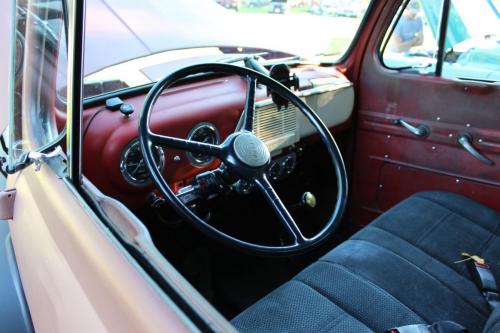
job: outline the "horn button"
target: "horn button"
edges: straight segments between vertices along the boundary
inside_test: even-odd
[[[236,155],[239,160],[246,165],[255,168],[263,167],[269,162],[270,158],[270,153],[267,147],[264,142],[254,135],[250,133],[244,133],[237,136],[234,141],[233,146]]]

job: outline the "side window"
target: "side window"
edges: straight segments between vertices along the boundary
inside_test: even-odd
[[[440,14],[443,0],[411,0],[402,8],[399,16],[396,16],[396,20],[393,24],[393,28],[388,31],[387,42],[384,46],[382,61],[387,67],[397,69],[413,69],[418,70],[422,74],[434,72],[437,57]]]
[[[486,0],[451,0],[446,39],[442,73],[442,77],[479,80],[488,81],[500,81],[500,14],[497,7],[500,1]]]
[[[437,62],[442,62],[440,75],[447,78],[454,78],[487,81],[500,81],[500,0],[450,0],[447,25],[442,59],[437,59],[438,53],[438,44],[443,0],[411,0],[405,2],[386,37],[382,49],[382,60],[385,66],[392,69],[409,70],[422,74],[436,74]]]

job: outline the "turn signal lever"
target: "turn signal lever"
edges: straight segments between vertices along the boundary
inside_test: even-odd
[[[154,208],[158,208],[162,206],[166,203],[165,199],[158,195],[154,192],[152,192],[148,194],[145,199],[146,201],[150,206]]]
[[[183,187],[177,193],[177,198],[182,201],[185,205],[189,205],[200,199],[209,199],[221,193],[225,193],[230,191],[231,187],[226,185],[224,170],[220,169],[211,170],[198,174],[195,178],[194,184]]]

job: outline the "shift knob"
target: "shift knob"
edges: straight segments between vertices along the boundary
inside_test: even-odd
[[[317,201],[315,195],[310,192],[304,192],[301,197],[301,205],[304,206],[311,208],[315,208],[317,204]]]

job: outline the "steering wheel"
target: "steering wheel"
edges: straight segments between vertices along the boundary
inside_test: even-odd
[[[151,89],[146,97],[140,117],[139,138],[144,161],[156,186],[167,201],[183,219],[205,234],[228,245],[256,253],[286,255],[299,253],[312,248],[328,237],[336,228],[342,217],[347,202],[347,179],[343,159],[336,143],[330,132],[315,112],[289,89],[277,81],[265,75],[250,69],[228,64],[209,63],[185,67],[159,80]],[[335,207],[325,226],[314,237],[306,238],[266,177],[266,173],[271,161],[270,153],[264,142],[252,133],[255,108],[255,99],[257,83],[264,85],[298,108],[315,128],[326,147],[333,164],[337,182],[337,194]],[[279,246],[250,243],[234,237],[212,226],[193,212],[171,189],[156,164],[153,152],[156,146],[175,149],[212,156],[220,160],[226,174],[231,175],[232,180],[241,179],[253,183],[264,196],[291,237],[294,243]],[[204,143],[153,133],[150,128],[150,118],[155,104],[162,91],[180,79],[201,73],[217,73],[231,75],[238,75],[247,81],[246,97],[241,128],[231,134],[219,145]]]

